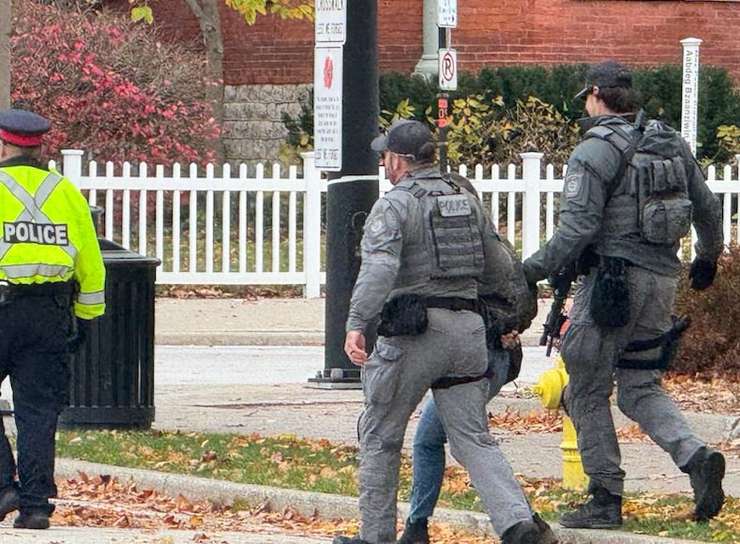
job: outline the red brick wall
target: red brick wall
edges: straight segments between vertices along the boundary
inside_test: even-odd
[[[681,62],[680,39],[691,36],[702,38],[701,63],[725,66],[740,80],[740,2],[723,1],[581,0],[459,0],[460,25],[453,33],[453,46],[458,49],[462,70],[475,71],[481,67],[517,64],[555,64],[596,61],[606,58],[616,58],[631,65],[650,65]],[[281,21],[271,17],[260,18],[255,26],[247,27],[237,14],[222,5],[222,22],[225,46],[224,57],[225,82],[229,84],[306,83],[312,80],[313,27],[309,22]],[[380,57],[381,71],[411,72],[422,54],[422,0],[378,0]],[[198,26],[183,0],[158,0],[154,4],[156,21],[180,40],[197,38]]]

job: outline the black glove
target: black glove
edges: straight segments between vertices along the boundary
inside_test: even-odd
[[[548,277],[548,282],[558,296],[566,296],[576,276],[574,266],[567,266]]]
[[[76,323],[75,332],[68,342],[68,348],[71,354],[79,351],[83,345],[87,342],[91,335],[92,321],[80,318],[76,318]]]
[[[697,290],[703,290],[712,285],[717,271],[717,263],[698,258],[696,258],[692,263],[690,268],[689,277],[691,280],[691,288]]]

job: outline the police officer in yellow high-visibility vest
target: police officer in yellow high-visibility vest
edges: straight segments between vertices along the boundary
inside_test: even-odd
[[[14,524],[16,528],[46,529],[54,508],[48,499],[57,495],[54,480],[54,441],[58,416],[65,405],[68,377],[67,360],[74,335],[84,335],[91,320],[104,314],[105,271],[88,204],[73,183],[59,174],[41,166],[37,160],[43,135],[50,129],[49,121],[34,113],[20,110],[0,110],[0,381],[9,376],[12,388],[17,432],[18,478],[15,482],[16,465],[0,421],[0,520],[16,509],[21,510]]]

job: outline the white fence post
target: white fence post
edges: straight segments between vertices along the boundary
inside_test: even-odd
[[[80,181],[82,174],[82,157],[85,152],[81,150],[65,149],[61,151],[63,159],[62,171],[63,175],[79,187]]]
[[[520,153],[523,161],[523,175],[524,189],[522,223],[522,259],[528,258],[538,250],[540,245],[540,200],[541,160],[544,153],[534,152]],[[506,228],[515,228],[515,225],[511,225]]]
[[[320,298],[321,274],[321,186],[320,172],[314,167],[314,153],[302,153],[303,163],[303,175],[306,186],[304,201],[303,257],[306,282],[303,295],[307,298]]]

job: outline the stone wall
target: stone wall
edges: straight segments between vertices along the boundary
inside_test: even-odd
[[[280,146],[285,142],[287,132],[282,121],[283,112],[295,117],[300,113],[300,104],[307,96],[312,86],[305,84],[292,85],[226,85],[225,92],[223,138],[226,159],[233,163],[245,162],[250,164],[260,161],[277,161]]]

